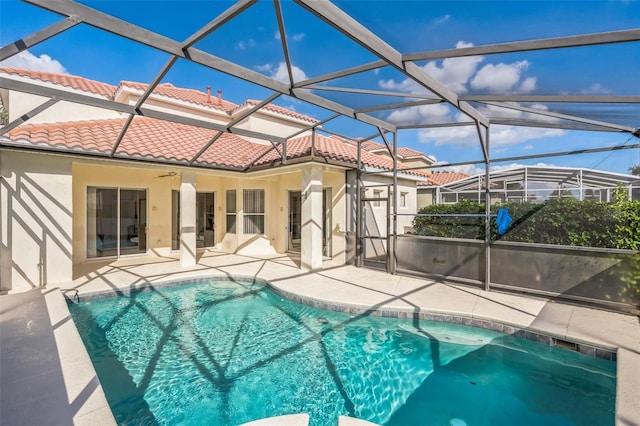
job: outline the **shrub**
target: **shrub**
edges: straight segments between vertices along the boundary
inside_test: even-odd
[[[492,205],[491,212],[494,216],[501,207],[507,208],[513,221],[504,235],[498,236],[495,215],[491,222],[491,241],[497,240],[562,245],[640,250],[640,201],[617,201],[613,203],[594,201],[580,201],[573,199],[555,199],[542,204],[522,203],[514,202]],[[485,216],[474,217],[458,216],[431,216],[429,217],[415,217],[413,223],[414,232],[419,235],[455,238],[485,239]],[[485,214],[485,205],[470,201],[463,201],[456,204],[445,204],[428,206],[420,210],[419,214],[444,215]]]

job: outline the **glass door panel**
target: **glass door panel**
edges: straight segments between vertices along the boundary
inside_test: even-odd
[[[180,250],[180,194],[178,190],[172,190],[172,202],[171,206],[172,210],[171,219],[171,239],[172,243],[171,248],[173,250]]]
[[[323,257],[332,257],[332,202],[331,188],[324,188],[323,191]]]
[[[301,248],[301,191],[289,191],[289,220],[288,251],[293,252],[300,252]]]
[[[198,232],[196,243],[197,248],[211,247],[215,246],[215,216],[214,193],[210,192],[204,193],[197,193],[196,202],[196,225]]]
[[[87,258],[117,256],[117,238],[118,207],[117,200],[118,190],[113,188],[102,188],[88,187],[87,192]]]
[[[120,232],[119,240],[120,248],[120,255],[135,254],[146,252],[147,243],[146,238],[146,190],[128,190],[122,189],[120,192]]]

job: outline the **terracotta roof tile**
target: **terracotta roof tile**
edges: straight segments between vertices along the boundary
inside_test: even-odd
[[[465,173],[459,172],[441,172],[439,173],[433,173],[426,175],[427,179],[426,181],[422,181],[418,183],[418,186],[439,186],[443,185],[463,179],[469,177],[469,175]]]
[[[357,147],[349,141],[336,136],[326,137],[322,135],[316,135],[315,146],[315,156],[321,158],[355,165],[357,162]],[[308,135],[288,141],[287,146],[287,157],[290,159],[310,156],[311,152],[311,135]],[[375,168],[385,170],[393,170],[393,162],[390,158],[381,156],[367,151],[361,151],[361,160],[364,165]],[[264,156],[256,165],[264,164],[280,160],[280,156],[275,150],[271,150],[268,155]],[[399,165],[401,171],[404,166]],[[412,175],[417,173],[410,172]]]
[[[158,84],[152,93],[179,100],[226,111],[231,111],[237,107],[237,105],[231,102],[221,99],[219,104],[217,94],[211,94],[211,97],[206,93],[193,89],[178,88],[169,83]],[[149,84],[127,81],[121,81],[121,86],[131,87],[140,90],[146,90]]]
[[[135,117],[116,151],[116,155],[142,158],[172,160],[183,162],[190,160],[219,132],[212,130],[144,117]],[[25,124],[14,129],[6,135],[12,142],[52,147],[72,151],[110,153],[126,120],[122,119],[108,119],[76,122],[41,124]],[[234,134],[224,133],[197,159],[200,164],[245,168],[259,158],[255,165],[262,165],[281,160],[279,154],[270,146],[250,142]],[[328,137],[316,135],[316,157],[355,165],[357,161],[357,148],[345,140],[335,136]],[[311,156],[311,135],[289,141],[287,145],[287,158],[292,159]],[[393,162],[388,158],[364,151],[361,156],[362,162],[366,166],[384,170],[392,170]],[[420,175],[412,170],[411,174]]]
[[[264,108],[267,110],[289,116],[295,118],[307,121],[311,123],[316,123],[319,121],[313,118],[279,106],[272,104],[267,104]],[[238,106],[237,109],[239,109],[246,105],[252,107],[259,104],[261,101],[253,100],[248,100],[243,104]]]
[[[112,98],[116,90],[116,86],[76,76],[39,71],[19,69],[4,67],[0,67],[0,72],[21,76],[63,86]]]
[[[397,150],[398,154],[403,157],[406,158],[422,157],[426,157],[426,155],[422,152],[405,147],[399,147]]]

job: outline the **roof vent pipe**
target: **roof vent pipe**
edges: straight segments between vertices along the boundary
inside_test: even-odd
[[[220,89],[219,88],[217,92],[218,94],[218,105],[222,105],[222,90]]]
[[[207,86],[207,103],[211,103],[211,87],[209,86]]]

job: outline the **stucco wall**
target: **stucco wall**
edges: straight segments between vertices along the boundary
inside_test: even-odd
[[[0,214],[1,218],[0,239],[0,289],[15,292],[25,291],[45,284],[49,285],[71,281],[72,277],[72,242],[73,238],[72,227],[73,208],[72,197],[72,162],[70,158],[61,156],[3,150],[0,154]]]
[[[125,116],[117,112],[69,102],[60,101],[29,120],[28,124],[50,123],[55,122],[78,121],[105,119],[123,118]],[[9,104],[8,109],[10,122],[49,100],[49,98],[15,91],[9,91]]]

